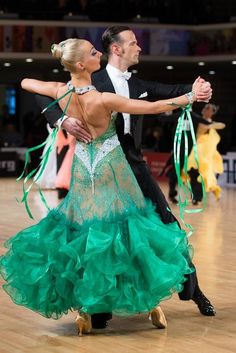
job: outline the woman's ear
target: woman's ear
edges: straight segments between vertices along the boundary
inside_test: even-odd
[[[81,71],[84,71],[85,69],[84,65],[80,62],[78,62],[75,64],[77,69]]]

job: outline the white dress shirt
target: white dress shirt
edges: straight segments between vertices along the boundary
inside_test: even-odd
[[[116,93],[124,97],[129,98],[130,98],[129,92],[129,88],[127,80],[130,74],[127,70],[125,73],[124,73],[110,64],[107,64],[106,69],[114,87]],[[131,129],[130,114],[126,113],[121,113],[123,114],[124,122],[124,134],[129,134],[131,133]]]

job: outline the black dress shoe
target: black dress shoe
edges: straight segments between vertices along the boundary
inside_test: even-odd
[[[197,200],[193,199],[192,202],[193,205],[197,206],[199,202]]]
[[[207,316],[215,316],[216,312],[213,305],[211,303],[205,296],[199,288],[195,290],[192,299],[197,305],[201,314]]]
[[[109,313],[99,313],[91,315],[92,328],[97,329],[103,329],[107,327],[108,323],[107,321],[111,319],[112,317],[113,316]]]
[[[108,323],[106,320],[99,320],[95,319],[94,321],[92,318],[92,328],[95,329],[103,329],[107,327]]]

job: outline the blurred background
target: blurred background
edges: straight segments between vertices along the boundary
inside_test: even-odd
[[[236,0],[190,0],[119,0],[32,0],[12,1],[0,0],[0,141],[1,153],[10,152],[17,154],[19,161],[23,160],[24,147],[29,147],[41,143],[47,135],[46,121],[36,104],[33,95],[21,90],[20,82],[25,76],[44,80],[69,81],[69,74],[65,72],[59,62],[52,58],[50,52],[51,44],[72,37],[81,37],[90,40],[97,48],[101,49],[100,37],[105,28],[117,22],[129,25],[135,33],[142,49],[142,53],[139,64],[132,68],[134,75],[147,80],[157,80],[164,83],[192,83],[199,74],[211,83],[214,91],[212,101],[220,107],[215,119],[226,123],[226,128],[220,132],[221,138],[219,149],[222,154],[236,151]],[[145,150],[163,153],[171,153],[175,122],[159,116],[155,118],[152,116],[145,119],[143,135],[143,146]],[[204,104],[194,104],[194,110],[199,114]],[[13,149],[8,148],[21,148],[22,153]],[[33,163],[39,161],[37,153]],[[0,166],[0,171],[6,167]],[[104,59],[102,65],[106,64]]]

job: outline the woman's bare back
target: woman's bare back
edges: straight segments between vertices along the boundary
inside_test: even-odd
[[[85,122],[87,126],[89,131],[94,139],[103,134],[107,129],[109,125],[111,114],[106,108],[103,103],[102,97],[102,93],[95,90],[93,90],[81,95],[76,94],[78,93],[72,93],[72,96],[70,102],[66,111],[66,115],[76,118]],[[69,94],[58,102],[62,110],[64,110],[68,101],[70,94]],[[65,85],[59,88],[57,94],[57,98],[61,97],[69,88]]]

